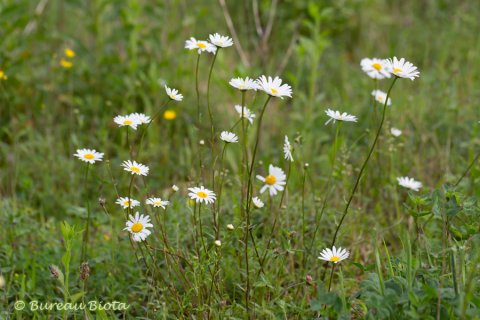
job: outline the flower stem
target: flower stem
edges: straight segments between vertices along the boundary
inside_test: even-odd
[[[150,122],[146,125],[142,132],[142,133],[139,144],[136,159],[138,160],[140,156],[140,154],[142,150],[142,146],[143,140],[147,130],[153,121],[159,116],[162,111],[164,107],[166,107],[170,99],[168,100],[166,100],[161,106],[158,112],[152,117]]]
[[[200,125],[200,102],[199,87],[198,74],[199,68],[200,54],[198,54],[197,61],[196,60],[195,79],[195,83],[197,102],[197,122],[198,128]]]
[[[248,173],[247,193],[246,204],[246,215],[245,236],[244,240],[245,244],[245,253],[246,275],[246,283],[245,300],[247,316],[249,319],[249,298],[250,290],[249,271],[248,248],[248,238],[250,226],[250,218],[249,213],[250,213],[252,193],[253,193],[252,186],[252,177],[256,154],[260,138],[262,119],[267,106],[271,98],[269,95],[263,107],[259,118],[258,125],[256,140],[252,156],[251,163]]]
[[[353,198],[358,187],[364,171],[372,154],[374,150],[381,132],[385,118],[388,99],[391,91],[398,77],[395,77],[393,80],[391,85],[387,93],[382,113],[381,121],[379,126],[373,143],[364,162],[363,163],[359,173],[356,180],[354,187],[351,192],[339,223],[334,234],[330,247],[333,247],[337,238],[338,233],[348,212],[348,210]]]
[[[87,209],[87,216],[86,225],[83,242],[82,249],[81,259],[80,263],[85,262],[85,261],[87,254],[88,247],[89,229],[90,220],[91,214],[89,198],[88,185],[88,175],[89,171],[90,163],[87,163],[84,182],[84,185],[86,189],[85,195],[86,199]]]
[[[218,53],[220,50],[220,48],[218,48],[215,53],[210,67],[207,84],[207,107],[209,115],[211,130],[211,142],[212,154],[213,154],[214,139],[215,131],[214,133],[213,117],[210,106],[210,85],[211,77],[213,69]]]
[[[456,187],[461,182],[471,169],[480,157],[480,152],[478,152],[474,159],[472,161],[467,168],[463,173],[461,176],[454,185]]]
[[[330,277],[328,289],[328,292],[330,292],[331,288],[332,281],[334,274],[334,272],[336,264],[334,263],[332,263],[332,267]]]

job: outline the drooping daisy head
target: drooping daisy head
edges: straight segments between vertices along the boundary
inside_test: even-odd
[[[249,124],[253,124],[253,121],[255,117],[255,115],[251,110],[246,107],[243,107],[239,105],[235,105],[235,109],[241,118],[242,116],[245,118],[251,123]]]
[[[373,90],[371,93],[374,97],[376,101],[383,105],[385,104],[385,102],[387,95],[386,93],[380,90]],[[389,96],[387,104],[389,107],[391,104],[391,99]]]
[[[402,133],[403,132],[399,129],[392,127],[390,130],[391,134],[396,137],[399,137]]]
[[[126,228],[123,229],[130,232],[132,239],[137,242],[144,241],[152,232],[147,228],[153,228],[153,226],[150,222],[150,218],[146,215],[140,215],[139,212],[136,212],[135,216],[129,215],[130,220],[126,222]]]
[[[198,50],[198,54],[200,54],[205,51],[211,53],[215,53],[217,49],[218,48],[214,45],[206,41],[201,40],[197,40],[193,37],[192,37],[188,40],[186,40],[185,44],[185,48],[190,49],[188,50],[193,50],[197,49]]]
[[[258,175],[255,177],[265,183],[260,190],[260,194],[261,193],[268,189],[271,197],[277,194],[277,191],[282,191],[286,182],[286,176],[283,170],[270,164],[269,169],[269,174],[265,177]]]
[[[96,162],[97,161],[102,161],[104,154],[104,153],[97,152],[96,150],[92,149],[77,149],[76,154],[75,152],[74,156],[85,162],[92,164]]]
[[[166,206],[171,202],[164,200],[160,199],[162,198],[157,198],[153,197],[155,198],[149,198],[146,200],[146,204],[148,205],[152,205],[154,207],[162,207],[160,208],[166,209]]]
[[[258,86],[255,80],[248,77],[244,78],[246,79],[238,78],[232,78],[229,82],[229,84],[233,87],[242,91],[251,90],[257,90]]]
[[[148,167],[142,164],[135,161],[127,160],[122,163],[122,165],[124,168],[124,170],[130,172],[133,176],[133,174],[147,176],[149,171]]]
[[[325,124],[326,125],[327,125],[331,122],[334,123],[337,121],[356,122],[357,122],[357,117],[352,115],[347,114],[346,112],[340,113],[339,111],[335,111],[330,109],[327,109],[325,112],[330,119],[327,120]]]
[[[293,152],[293,148],[290,143],[287,136],[285,136],[284,144],[283,148],[284,154],[284,158],[289,161],[294,162],[292,153]]]
[[[390,74],[388,61],[385,59],[369,58],[365,58],[361,60],[360,64],[363,71],[370,77],[374,79],[380,80],[386,78],[390,78],[391,74]]]
[[[226,36],[223,36],[217,33],[213,34],[210,34],[209,37],[209,41],[214,45],[218,47],[223,47],[221,48],[229,47],[233,45],[233,41],[230,37]]]
[[[189,192],[189,197],[197,203],[203,203],[207,204],[214,203],[216,198],[216,196],[214,192],[205,188],[202,186],[200,187],[196,187],[188,188]]]
[[[117,199],[115,203],[121,205],[124,209],[131,208],[135,207],[140,205],[140,202],[136,200],[132,199],[128,197],[121,197]]]
[[[422,187],[422,183],[413,179],[414,178],[404,177],[397,177],[398,184],[403,187],[416,191],[420,191],[418,190]]]
[[[177,89],[169,88],[166,84],[165,87],[166,92],[170,99],[178,101],[182,101],[183,99],[183,95],[179,93]]]
[[[237,143],[238,141],[238,137],[235,133],[226,131],[222,131],[220,136],[221,140],[222,140],[227,143]]]
[[[336,264],[348,258],[349,256],[349,252],[345,249],[343,249],[340,247],[337,249],[334,245],[332,249],[328,248],[327,248],[323,250],[318,258],[325,261],[332,262]]]
[[[256,208],[260,208],[264,207],[264,203],[261,199],[257,197],[253,197],[252,200],[253,203]]]
[[[396,76],[402,78],[408,78],[412,80],[412,81],[417,77],[419,77],[420,73],[417,68],[416,66],[402,58],[399,61],[396,56],[392,59],[388,59],[389,69],[390,72]]]
[[[114,122],[120,126],[120,127],[127,126],[128,126],[133,129],[136,130],[138,125],[141,124],[140,121],[140,119],[132,114],[125,116],[123,116],[119,115],[114,118]]]
[[[127,116],[131,118],[136,118],[139,125],[140,124],[148,124],[151,120],[152,119],[148,116],[142,113],[131,113],[131,114]]]
[[[289,84],[282,84],[282,79],[276,76],[273,80],[269,75],[268,79],[265,75],[263,75],[257,79],[256,82],[258,86],[258,89],[262,90],[271,96],[278,97],[282,99],[285,96],[292,98],[292,90]]]

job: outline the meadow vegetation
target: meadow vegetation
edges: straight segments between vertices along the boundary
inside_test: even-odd
[[[480,319],[480,272],[479,141],[480,62],[480,4],[475,1],[289,0],[207,1],[167,0],[20,1],[0,1],[0,319],[453,319]],[[57,303],[126,303],[127,309],[31,310],[31,301]],[[393,57],[405,58],[412,67]],[[19,309],[18,301],[28,304]]]

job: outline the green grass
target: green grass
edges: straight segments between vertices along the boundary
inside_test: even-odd
[[[184,50],[184,41],[192,36],[203,40],[212,32],[231,35],[220,1],[100,1],[0,1],[0,68],[9,78],[0,81],[0,274],[6,282],[0,290],[0,319],[122,318],[149,319],[203,318],[312,319],[480,319],[479,280],[479,169],[476,163],[458,186],[454,185],[478,153],[480,65],[479,4],[474,1],[258,1],[259,22],[264,30],[272,16],[271,33],[267,40],[258,35],[253,1],[226,1],[245,59],[233,47],[220,50],[212,75],[210,97],[216,134],[232,128],[239,118],[233,106],[241,103],[242,94],[227,84],[232,77],[277,75],[293,87],[293,99],[271,99],[264,117],[253,175],[266,175],[270,163],[291,172],[282,207],[279,196],[260,195],[266,206],[251,212],[250,222],[264,271],[249,238],[249,305],[245,304],[246,272],[244,252],[245,221],[240,210],[242,142],[241,126],[234,127],[241,143],[228,146],[223,162],[216,161],[217,177],[224,176],[219,221],[220,248],[214,247],[215,231],[210,208],[202,206],[202,222],[207,254],[196,240],[187,188],[201,184],[212,190],[212,166],[223,145],[218,138],[212,155],[206,93],[212,55],[202,54],[199,67],[201,122],[198,126],[195,81],[196,53]],[[128,196],[130,177],[119,165],[129,157],[125,132],[113,123],[114,116],[138,111],[154,116],[166,100],[163,84],[179,89],[185,98],[182,102],[169,102],[168,108],[177,111],[177,118],[169,122],[161,116],[148,128],[139,161],[151,167],[147,178],[134,180],[132,198],[142,201],[139,212],[158,215],[142,204],[149,194],[171,199],[167,211],[160,210],[147,246],[132,246],[125,228],[125,211],[115,204],[117,194]],[[338,236],[337,244],[348,249],[352,255],[337,266],[329,293],[330,271],[316,257],[330,243],[377,128],[372,105],[373,81],[362,72],[359,63],[363,57],[404,57],[419,67],[421,74],[417,80],[399,79],[394,86],[381,135]],[[15,310],[16,300],[47,302],[118,301],[131,305],[127,311],[72,312]],[[87,255],[91,271],[88,280],[82,282],[79,270],[88,199],[92,210]],[[90,166],[90,176],[85,184],[85,165],[72,156],[77,148],[93,148],[105,153],[106,161]],[[258,115],[249,133],[249,156],[253,150],[259,114],[267,96],[260,92],[246,95],[246,105]],[[342,123],[336,140],[336,126],[325,126],[327,107],[359,116],[359,123]],[[424,183],[420,192],[408,192],[397,184],[396,177],[408,175]],[[293,164],[283,160],[282,144],[286,134],[295,148]],[[60,65],[66,47],[76,51],[69,70]],[[64,275],[64,282],[51,277],[49,266],[56,265]],[[142,126],[129,140],[136,154]],[[398,139],[390,134],[391,126],[404,132]],[[391,80],[382,80],[378,87],[386,92]],[[255,197],[262,183],[254,178]],[[181,188],[176,194],[170,189],[174,183]]]

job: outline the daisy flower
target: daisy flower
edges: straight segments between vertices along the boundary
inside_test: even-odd
[[[284,146],[283,148],[284,154],[284,158],[289,161],[294,162],[292,153],[293,149],[293,148],[290,143],[287,136],[285,136]]]
[[[277,191],[281,191],[285,188],[283,187],[286,183],[286,176],[283,170],[270,164],[269,169],[269,173],[265,178],[259,175],[255,176],[260,180],[266,184],[260,189],[260,193],[262,193],[268,189],[271,196],[277,195]]]
[[[144,215],[140,215],[139,212],[136,212],[135,216],[129,215],[130,220],[126,222],[126,228],[123,229],[130,232],[134,241],[138,242],[143,241],[151,234],[151,231],[146,228],[153,228],[153,226],[150,222],[150,217]]]
[[[256,81],[248,77],[244,78],[246,79],[238,78],[232,78],[229,82],[229,84],[233,87],[242,91],[251,90],[257,90],[258,88]]]
[[[385,102],[387,95],[386,93],[380,90],[373,90],[371,93],[373,97],[374,95],[375,100],[383,105],[385,104]],[[389,96],[387,104],[389,107],[391,104],[391,100]]]
[[[135,207],[140,205],[140,202],[136,200],[132,199],[128,197],[121,197],[117,199],[115,203],[121,205],[124,209],[131,208]]]
[[[178,90],[173,88],[169,88],[166,84],[165,87],[166,92],[170,99],[178,101],[182,101],[183,99],[183,95],[181,94],[179,94]]]
[[[292,92],[291,86],[287,84],[282,84],[282,79],[276,76],[273,80],[271,76],[267,77],[263,75],[256,80],[258,87],[258,89],[262,90],[271,96],[278,97],[282,99],[286,96],[291,98]]]
[[[222,131],[220,136],[221,140],[222,140],[227,143],[237,143],[238,141],[238,136],[234,133],[226,131]]]
[[[166,209],[166,206],[171,202],[164,200],[163,200],[160,198],[150,198],[146,200],[146,204],[148,205],[152,205],[154,207],[160,207],[164,209]]]
[[[229,47],[233,45],[233,41],[230,37],[226,36],[223,36],[217,33],[213,34],[210,34],[209,37],[209,41],[214,45],[218,47],[223,47],[221,48]]]
[[[205,204],[207,204],[214,203],[216,196],[214,192],[205,188],[203,186],[199,187],[196,187],[188,188],[189,192],[189,197],[197,203],[201,203],[205,202]]]
[[[214,45],[206,41],[198,40],[197,40],[193,37],[192,37],[188,40],[186,40],[185,44],[185,48],[192,50],[198,49],[198,54],[200,54],[205,51],[209,52],[210,53],[215,53],[217,49],[218,48]]]
[[[403,78],[408,78],[412,80],[413,81],[417,76],[418,78],[420,73],[418,70],[416,66],[402,58],[399,61],[396,56],[392,59],[388,59],[389,68],[391,73],[398,77]]]
[[[349,256],[349,252],[345,249],[343,249],[340,247],[337,249],[334,245],[332,249],[328,248],[327,248],[323,250],[318,258],[319,259],[326,261],[335,263],[335,264],[340,262],[343,260],[347,259]]]
[[[253,124],[253,121],[255,117],[255,114],[251,112],[252,111],[247,108],[239,105],[235,105],[235,108],[238,114],[239,114],[241,118],[243,113],[243,117],[247,119],[250,123],[251,124]],[[242,110],[243,108],[243,112]]]
[[[151,118],[148,116],[142,113],[131,113],[128,117],[132,118],[136,118],[139,125],[140,124],[149,124],[147,123],[151,122]]]
[[[142,123],[138,122],[140,121],[136,116],[132,116],[132,113],[131,115],[123,116],[119,115],[114,118],[114,122],[120,126],[120,127],[127,126],[131,127],[132,129],[136,130],[138,125]]]
[[[370,58],[365,58],[361,60],[360,64],[363,71],[370,77],[374,79],[380,80],[386,78],[390,78],[391,75],[389,71],[389,65],[387,60],[385,59],[379,59],[375,58],[369,59]]]
[[[391,134],[396,137],[399,137],[402,133],[403,132],[399,129],[392,127],[390,130]]]
[[[77,149],[75,154],[73,155],[75,156],[81,160],[85,162],[87,162],[91,164],[95,163],[97,161],[102,161],[103,159],[104,153],[100,153],[93,149]]]
[[[122,163],[122,167],[123,166],[125,171],[127,171],[131,172],[132,176],[134,174],[146,176],[148,175],[149,169],[148,167],[135,161],[127,160]]]
[[[330,109],[328,109],[324,112],[331,118],[327,121],[326,121],[325,125],[327,125],[331,122],[334,123],[338,120],[339,121],[353,122],[357,122],[357,117],[352,115],[347,114],[346,112],[342,113],[341,113],[338,111],[334,111]]]
[[[252,197],[252,201],[255,207],[260,208],[264,207],[264,202],[260,199],[258,197],[254,197],[253,199]]]
[[[420,191],[418,190],[422,187],[422,183],[413,179],[414,178],[404,177],[397,177],[398,184],[403,187],[416,191]]]

